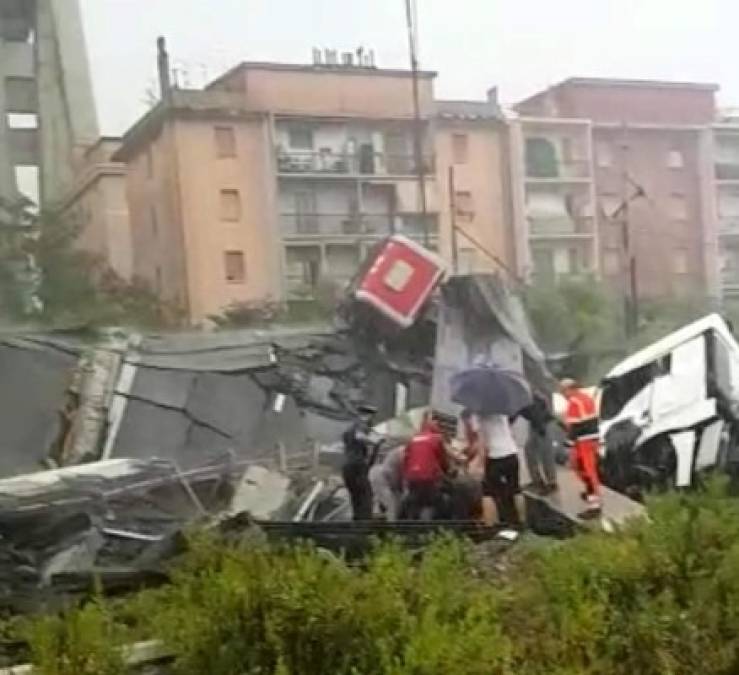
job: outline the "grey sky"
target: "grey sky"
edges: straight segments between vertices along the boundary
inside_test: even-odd
[[[437,95],[458,98],[482,98],[488,86],[498,85],[504,102],[511,102],[568,76],[603,76],[708,81],[721,84],[720,103],[739,106],[739,71],[735,68],[737,47],[736,26],[739,15],[739,4],[729,0],[418,0],[421,66],[439,71],[436,87]],[[155,80],[155,37],[166,35],[174,64],[187,72],[191,84],[200,85],[207,74],[210,79],[240,60],[309,61],[313,45],[353,51],[359,44],[375,50],[379,66],[408,66],[403,0],[81,0],[102,130],[106,134],[122,133],[143,111],[146,91]]]

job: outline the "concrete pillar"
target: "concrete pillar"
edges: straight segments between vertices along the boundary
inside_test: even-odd
[[[10,15],[12,5],[5,6],[0,22],[5,21],[0,27],[0,53],[0,194],[10,198],[17,194],[12,147],[19,133],[8,132],[5,120],[8,111],[5,91],[6,77],[24,77],[35,81],[38,121],[38,158],[42,202],[52,202],[61,198],[72,182],[77,150],[82,146],[93,143],[99,135],[88,62],[78,0],[37,0],[24,5],[19,16]]]

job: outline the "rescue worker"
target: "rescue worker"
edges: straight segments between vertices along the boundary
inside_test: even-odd
[[[466,514],[457,516],[463,519],[479,519],[492,525],[495,518],[495,508],[492,499],[483,497],[483,483],[485,475],[486,459],[486,451],[475,428],[472,412],[468,409],[463,409],[460,414],[457,427],[458,439],[463,445],[463,450],[459,459],[464,468],[464,473],[458,480],[460,487],[469,497],[471,507]]]
[[[400,509],[403,496],[403,465],[405,449],[402,445],[389,451],[382,462],[371,467],[369,477],[374,498],[387,521],[394,522],[400,517]]]
[[[353,520],[371,520],[373,511],[373,501],[371,484],[369,478],[369,471],[375,460],[379,444],[372,436],[372,421],[377,412],[375,407],[364,405],[358,408],[358,418],[344,433],[342,438],[344,447],[344,462],[342,474],[345,485],[350,495],[353,516]]]
[[[443,437],[437,424],[427,414],[420,431],[411,440],[405,448],[403,466],[403,477],[406,485],[407,493],[404,512],[410,520],[419,520],[424,512],[431,510],[433,519],[437,514],[440,506],[442,481],[448,469],[448,462]]]
[[[560,391],[567,401],[565,424],[571,449],[571,463],[584,485],[584,492],[580,495],[586,502],[586,510],[580,515],[585,518],[599,515],[601,508],[600,481],[597,468],[599,440],[597,408],[594,399],[572,379],[565,379],[560,382]]]

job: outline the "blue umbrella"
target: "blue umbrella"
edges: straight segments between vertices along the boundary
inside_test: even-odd
[[[521,374],[511,370],[486,365],[473,367],[459,372],[452,376],[450,381],[452,401],[478,414],[493,414],[514,415],[532,402],[531,389]]]

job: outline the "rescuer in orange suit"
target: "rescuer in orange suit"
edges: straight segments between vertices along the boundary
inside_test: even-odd
[[[584,485],[583,497],[587,505],[582,517],[595,517],[601,512],[600,482],[597,469],[599,440],[597,407],[593,397],[579,387],[575,380],[565,379],[560,382],[560,391],[567,401],[567,407],[564,420],[571,448],[571,463]]]

